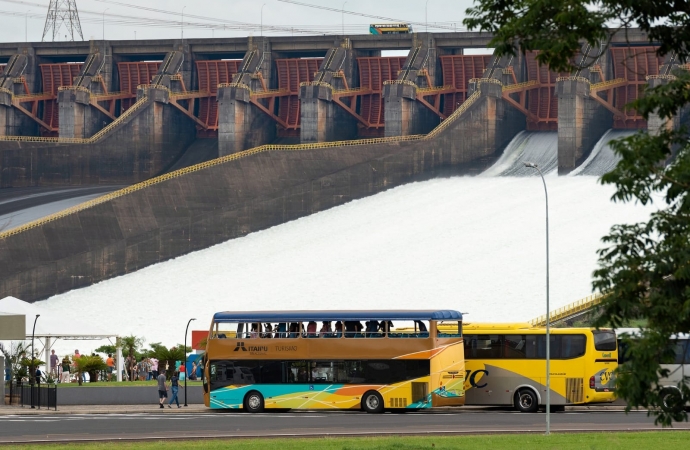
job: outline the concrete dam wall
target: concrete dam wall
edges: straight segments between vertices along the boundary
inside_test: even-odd
[[[488,82],[481,84],[470,104],[429,135],[289,146],[264,146],[223,157],[154,178],[0,235],[0,296],[12,295],[30,302],[133,271],[152,264],[320,211],[412,181],[426,179],[448,172],[481,171],[495,160],[495,148],[505,146],[524,125],[519,113],[500,101],[501,85]]]

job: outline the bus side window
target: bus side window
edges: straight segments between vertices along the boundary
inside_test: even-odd
[[[526,358],[526,337],[523,335],[505,335],[505,342],[504,357],[508,359],[522,359]]]
[[[683,342],[684,350],[684,359],[683,364],[690,364],[690,340],[686,339],[684,339],[680,342]]]

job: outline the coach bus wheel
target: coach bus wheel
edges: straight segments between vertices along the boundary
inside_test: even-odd
[[[684,402],[681,393],[676,389],[670,388],[666,388],[661,390],[661,407],[664,412],[680,412],[684,406]]]
[[[517,410],[521,412],[530,412],[528,413],[536,412],[538,408],[538,400],[536,394],[530,389],[522,389],[517,392],[515,396],[514,405]]]
[[[255,391],[251,391],[245,396],[244,403],[244,407],[246,411],[253,413],[258,413],[263,412],[264,408],[264,399],[260,392]]]
[[[384,407],[384,403],[382,397],[378,392],[374,391],[368,391],[362,398],[362,408],[368,413],[379,413],[383,412]]]

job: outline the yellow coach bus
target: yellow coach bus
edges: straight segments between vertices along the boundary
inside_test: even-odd
[[[364,311],[220,312],[214,315],[206,347],[203,382],[205,405],[210,408],[229,409],[243,409],[250,412],[260,412],[266,409],[347,409],[378,413],[388,409],[405,411],[443,406],[460,406],[464,404],[464,361],[462,339],[462,314],[456,311],[440,310]],[[408,324],[412,331],[398,332],[393,330],[394,324]],[[441,323],[445,330],[437,331]]]
[[[464,347],[466,362],[466,405],[511,405],[520,412],[536,412],[540,406],[545,405],[546,337],[546,328],[537,328],[527,324],[477,324],[464,325]],[[616,335],[612,330],[599,330],[588,328],[552,328],[550,337],[551,359],[550,368],[551,400],[552,410],[563,410],[566,405],[611,402],[615,400],[615,383],[612,372],[618,367],[618,355]]]

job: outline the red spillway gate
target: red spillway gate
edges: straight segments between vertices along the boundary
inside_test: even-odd
[[[613,63],[613,77],[627,80],[627,85],[615,88],[613,103],[614,107],[623,113],[625,117],[614,119],[614,128],[622,129],[639,129],[647,127],[647,123],[637,111],[632,109],[625,109],[626,104],[640,97],[647,84],[646,77],[650,75],[658,75],[660,67],[663,63],[663,58],[657,56],[658,47],[647,46],[643,47],[614,47],[610,49]]]
[[[150,84],[152,79],[156,74],[161,62],[121,62],[117,64],[120,78],[120,91],[132,94],[131,98],[121,100],[121,112],[123,112],[131,107],[132,104],[136,102],[137,86],[144,84]]]
[[[360,83],[360,87],[370,89],[372,93],[361,95],[360,99],[359,115],[369,124],[359,129],[359,135],[365,137],[376,137],[383,136],[385,121],[384,112],[383,85],[385,81],[393,80],[397,79],[398,72],[402,69],[407,57],[361,57],[357,59],[359,71]]]
[[[443,79],[443,86],[451,86],[455,89],[454,93],[444,94],[443,112],[446,117],[453,113],[468,97],[469,81],[474,78],[481,78],[486,68],[490,63],[493,55],[444,55],[440,57]]]
[[[207,125],[207,130],[197,129],[197,137],[216,137],[218,128],[218,113],[217,92],[219,84],[232,82],[233,75],[239,71],[242,60],[196,60],[198,79],[198,87],[199,91],[209,92],[209,96],[204,98],[199,98],[198,113],[198,119]]]
[[[314,75],[318,70],[324,58],[306,58],[294,59],[277,59],[276,62],[278,77],[278,90],[286,91],[290,94],[278,97],[278,117],[287,124],[286,128],[279,128],[278,135],[281,137],[294,137],[299,136],[300,118],[300,112],[299,89],[300,83],[314,81]]]
[[[555,91],[556,81],[559,74],[550,70],[547,66],[540,65],[536,59],[538,52],[529,52],[525,54],[525,61],[527,72],[527,81],[537,81],[535,87],[527,90],[527,108],[530,113],[527,117],[527,130],[532,131],[557,131],[558,127],[558,99]]]
[[[59,87],[72,85],[74,79],[78,76],[83,63],[59,63],[57,64],[43,64],[39,65],[42,77],[43,93],[50,93],[54,98],[44,101],[44,105],[42,120],[52,128],[57,129],[59,125],[59,110],[57,102],[57,95]],[[42,130],[42,136],[57,136],[57,132],[49,130]]]

